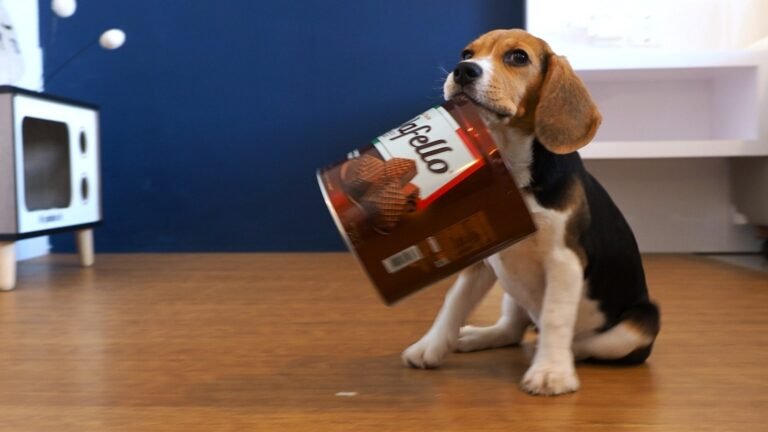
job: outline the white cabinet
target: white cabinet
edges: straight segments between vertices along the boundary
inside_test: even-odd
[[[13,23],[16,35],[19,40],[19,45],[23,58],[23,74],[19,81],[12,83],[16,86],[40,92],[43,88],[43,58],[39,38],[39,2],[30,0],[26,1],[21,0],[5,1],[0,0]],[[20,241],[16,243],[16,255],[19,260],[36,257],[47,254],[50,248],[48,236],[44,236]],[[44,2],[40,4],[50,4]]]

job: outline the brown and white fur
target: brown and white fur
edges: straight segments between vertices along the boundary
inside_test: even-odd
[[[602,119],[587,90],[564,57],[554,54],[547,43],[519,29],[490,31],[467,46],[456,69],[448,75],[443,89],[446,100],[464,96],[482,107],[482,115],[505,158],[510,171],[521,188],[539,231],[534,235],[464,270],[455,282],[429,332],[402,353],[403,362],[415,368],[437,368],[451,350],[466,352],[518,344],[531,323],[538,329],[537,349],[530,367],[521,380],[522,389],[536,395],[556,395],[576,391],[580,386],[573,362],[586,359],[633,364],[646,361],[659,329],[659,312],[649,299],[637,244],[626,221],[599,183],[586,172],[576,151],[592,140]],[[499,320],[490,327],[463,326],[468,315],[497,281],[505,291]]]

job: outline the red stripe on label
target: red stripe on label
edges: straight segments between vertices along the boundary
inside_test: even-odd
[[[482,160],[483,158],[481,154],[473,143],[471,139],[463,129],[460,128],[455,130],[457,134],[461,139],[465,145],[475,158]]]

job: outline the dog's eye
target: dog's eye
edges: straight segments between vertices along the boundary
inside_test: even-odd
[[[520,49],[515,49],[506,53],[504,57],[504,63],[515,66],[522,66],[527,65],[530,61],[528,55],[524,50]]]
[[[461,59],[463,60],[467,60],[471,58],[473,56],[473,52],[471,50],[467,49],[461,52]]]

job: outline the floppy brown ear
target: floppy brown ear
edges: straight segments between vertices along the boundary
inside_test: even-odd
[[[548,67],[543,81],[535,114],[535,134],[539,141],[551,152],[559,154],[565,154],[573,152],[590,142],[595,135],[601,122],[602,118],[597,108],[580,78],[575,74],[567,60],[563,57],[552,54],[548,59]]]

